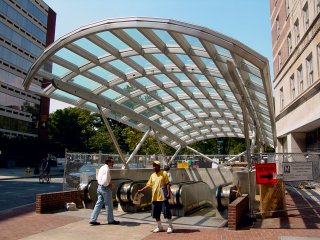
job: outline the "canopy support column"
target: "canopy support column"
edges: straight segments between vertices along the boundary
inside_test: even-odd
[[[188,146],[187,147],[188,149],[198,154],[206,159],[219,165],[219,162],[216,161],[212,159],[198,151]]]
[[[181,144],[179,147],[171,158],[169,162],[168,161],[168,165],[172,163],[180,151],[182,147],[181,148]]]
[[[108,121],[103,112],[101,107],[97,104],[97,106],[99,110],[106,127],[107,127],[107,129],[114,144],[119,155],[121,160],[124,164],[126,167],[126,163],[125,158],[123,154],[117,141],[117,140],[114,135],[111,127]]]
[[[252,133],[252,140],[250,150],[251,155],[255,154],[254,153],[254,150],[257,137],[256,126],[255,126]]]
[[[145,131],[145,133],[141,140],[140,141],[136,146],[134,150],[131,154],[129,158],[126,163],[127,166],[129,162],[134,158],[136,154],[139,150],[144,142],[148,136],[151,130],[150,127],[146,133]]]

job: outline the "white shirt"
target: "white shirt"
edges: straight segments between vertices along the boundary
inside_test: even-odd
[[[110,184],[111,178],[110,169],[108,165],[106,164],[104,165],[99,169],[98,174],[97,180],[99,185],[102,185],[106,187]]]

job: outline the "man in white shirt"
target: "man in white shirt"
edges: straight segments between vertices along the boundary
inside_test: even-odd
[[[114,220],[113,212],[112,191],[112,186],[110,170],[113,166],[114,163],[112,158],[108,157],[104,164],[99,170],[97,179],[98,185],[97,191],[98,197],[98,199],[96,203],[89,222],[92,225],[100,225],[100,222],[96,222],[103,204],[105,204],[105,212],[106,210],[108,224],[112,224],[117,225],[121,222]]]

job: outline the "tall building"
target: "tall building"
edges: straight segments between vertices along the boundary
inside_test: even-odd
[[[56,14],[43,0],[1,0],[0,3],[0,98],[0,135],[12,137],[20,136],[29,137],[46,137],[46,127],[44,123],[47,120],[49,112],[49,99],[24,91],[22,84],[29,68],[32,64],[42,52],[44,48],[54,41],[55,30]],[[45,84],[42,79],[38,79],[38,84],[44,86]]]
[[[293,152],[320,151],[320,63],[320,37],[319,33],[320,27],[320,0],[270,0],[271,26],[272,34],[274,80],[275,112],[277,135],[277,152]]]

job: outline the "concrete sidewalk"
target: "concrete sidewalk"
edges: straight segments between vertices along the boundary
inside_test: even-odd
[[[174,233],[170,234],[163,232],[155,234],[151,232],[155,226],[155,222],[147,213],[125,214],[116,210],[114,212],[116,219],[121,221],[121,225],[107,225],[104,212],[100,213],[99,220],[102,224],[98,226],[90,226],[88,222],[92,210],[88,209],[82,209],[77,211],[63,212],[52,214],[36,214],[34,204],[7,210],[0,212],[0,240],[7,240],[25,239],[32,240],[44,239],[49,240],[74,240],[72,239],[83,240],[88,239],[101,240],[109,239],[116,240],[141,239],[148,240],[169,239],[180,240],[192,239],[196,240],[211,239],[235,239],[239,240],[246,239],[289,240],[320,240],[320,189],[306,192],[305,196],[297,195],[296,191],[286,191],[286,204],[292,208],[297,208],[300,210],[293,210],[288,212],[286,216],[280,218],[258,219],[255,222],[247,223],[238,231],[231,231],[223,224],[216,224],[215,227],[206,227],[204,220],[207,218],[186,217],[174,219]],[[0,169],[0,180],[19,178],[25,177],[25,168],[4,169]],[[59,168],[53,168],[51,173],[63,174]],[[38,177],[33,175],[32,171],[31,177]]]
[[[52,214],[36,214],[34,211],[34,205],[30,205],[0,212],[0,239],[7,240],[23,239],[34,240],[42,239],[51,240],[83,240],[88,239],[101,240],[109,239],[116,240],[141,239],[148,240],[169,239],[180,240],[192,239],[196,240],[211,239],[235,239],[239,240],[246,239],[287,240],[320,240],[320,208],[310,208],[290,211],[286,216],[279,218],[258,219],[252,223],[248,223],[237,231],[232,231],[225,227],[202,227],[200,217],[197,224],[188,224],[188,217],[181,218],[179,224],[174,222],[174,233],[168,235],[166,232],[156,233],[150,233],[155,226],[155,222],[149,217],[143,217],[144,213],[138,213],[134,216],[130,214],[124,214],[116,210],[114,212],[116,219],[121,221],[121,225],[107,225],[104,211],[99,215],[99,220],[102,224],[98,226],[91,226],[88,222],[92,210],[88,209],[82,209],[77,211],[63,212]],[[302,207],[304,203],[305,199],[291,191],[286,193],[286,202],[292,207]]]

